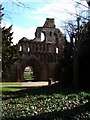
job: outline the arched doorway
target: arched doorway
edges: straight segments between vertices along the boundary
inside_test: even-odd
[[[34,80],[34,72],[33,67],[29,66],[28,66],[26,67],[25,67],[23,75],[24,81],[30,81]]]
[[[19,60],[15,62],[11,68],[10,73],[10,80],[12,81],[16,81],[21,82],[27,79],[30,79],[30,76],[32,80],[37,81],[41,79],[41,76],[42,68],[40,64],[40,63],[36,57],[31,55],[30,57],[26,56],[20,58]],[[24,72],[25,72],[28,71],[28,75],[27,76],[24,76]],[[31,76],[30,74],[29,76],[30,72],[32,74],[33,78]]]

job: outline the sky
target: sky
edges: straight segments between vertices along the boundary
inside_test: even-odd
[[[13,35],[13,40],[12,40],[14,44],[18,43],[19,40],[23,37],[25,37],[29,39],[33,39],[35,36],[34,34],[37,27],[42,27],[44,25],[46,18],[54,18],[55,20],[56,29],[57,28],[59,28],[64,34],[65,32],[64,28],[65,24],[65,21],[71,21],[76,20],[76,18],[75,14],[77,14],[79,10],[83,10],[87,8],[81,5],[78,7],[76,3],[74,1],[78,2],[82,2],[83,5],[87,6],[87,4],[85,0],[0,0],[2,5],[4,8],[3,12],[4,14],[2,21],[2,26],[10,27],[8,26],[13,25],[12,29]],[[84,12],[83,13],[84,15]],[[73,14],[70,14],[71,13]]]

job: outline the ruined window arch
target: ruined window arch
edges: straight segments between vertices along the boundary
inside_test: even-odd
[[[30,52],[30,47],[28,47],[28,52]]]
[[[45,39],[45,35],[42,31],[41,33],[41,41],[44,41]]]
[[[56,54],[58,54],[59,50],[57,46],[56,49]]]
[[[20,45],[19,50],[21,53],[22,49],[22,46]]]

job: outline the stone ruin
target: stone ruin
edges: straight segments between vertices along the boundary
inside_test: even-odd
[[[23,81],[24,71],[26,67],[31,66],[33,68],[34,80],[36,81],[40,80],[42,81],[51,79],[55,80],[56,76],[55,77],[56,68],[59,62],[59,60],[64,58],[64,52],[65,42],[64,37],[61,31],[55,26],[54,19],[47,18],[45,24],[44,23],[43,27],[37,27],[35,34],[35,38],[32,40],[30,40],[24,37],[20,40],[19,39],[17,50],[17,54],[19,54],[19,59],[15,62],[11,68],[10,75],[10,80],[13,81]],[[43,37],[43,41],[41,37],[43,33],[44,39]]]

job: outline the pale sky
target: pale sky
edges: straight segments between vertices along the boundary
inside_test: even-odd
[[[18,43],[19,40],[23,37],[25,37],[29,39],[33,39],[35,36],[34,34],[37,27],[42,27],[47,17],[48,18],[54,18],[55,20],[55,24],[57,28],[58,28],[64,33],[63,25],[64,27],[65,25],[65,21],[69,20],[71,21],[76,20],[75,14],[74,16],[69,13],[78,13],[78,9],[80,10],[81,8],[82,10],[86,9],[85,7],[80,5],[79,9],[76,5],[74,1],[81,2],[82,2],[82,4],[87,6],[87,4],[85,0],[0,0],[2,4],[3,8],[4,6],[4,11],[3,11],[5,15],[3,16],[2,25],[7,27],[11,25],[13,25],[12,31],[14,32],[13,36],[13,40],[14,44]]]

